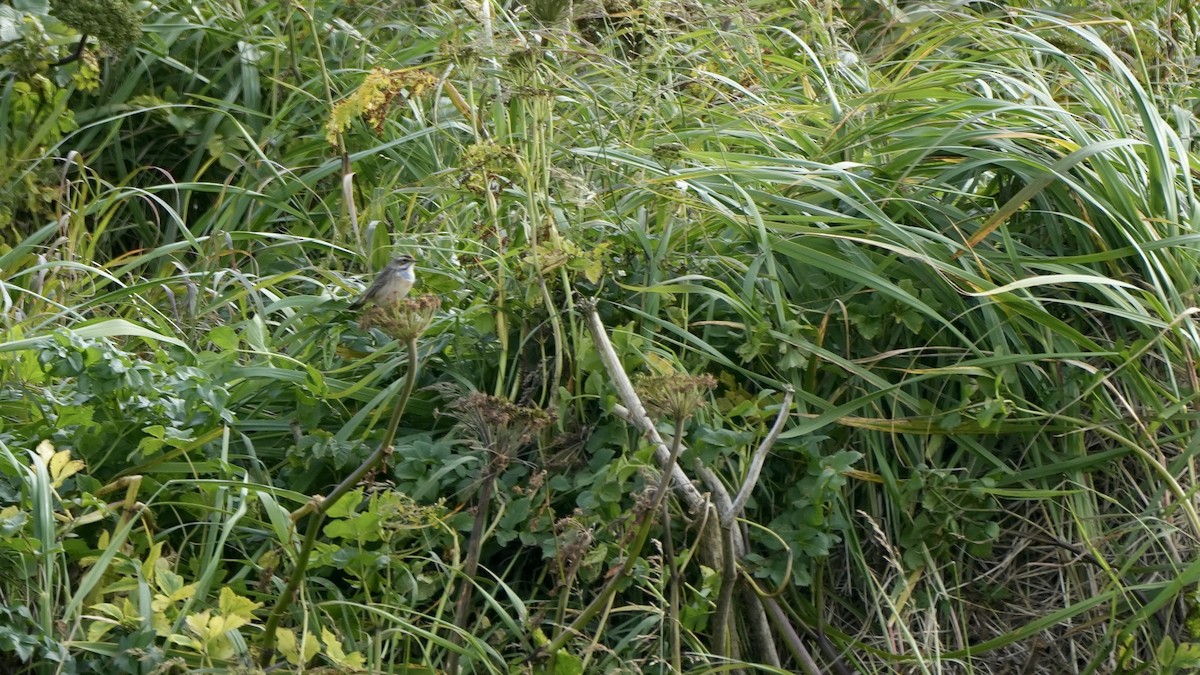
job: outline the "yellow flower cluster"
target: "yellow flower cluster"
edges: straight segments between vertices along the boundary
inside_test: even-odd
[[[367,76],[359,87],[348,97],[335,105],[326,126],[328,142],[332,145],[337,143],[337,136],[346,130],[355,118],[362,117],[377,134],[381,133],[387,113],[396,97],[405,92],[409,98],[418,96],[436,83],[436,77],[423,70],[396,70],[374,69]]]

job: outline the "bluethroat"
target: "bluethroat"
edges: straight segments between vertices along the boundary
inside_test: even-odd
[[[368,303],[384,306],[396,303],[407,295],[415,281],[414,267],[415,259],[407,255],[401,255],[390,261],[363,294],[349,306],[349,310],[358,310]]]

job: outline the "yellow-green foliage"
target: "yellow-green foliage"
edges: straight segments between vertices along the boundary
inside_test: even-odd
[[[346,98],[335,104],[326,125],[326,138],[330,144],[336,144],[338,135],[346,131],[354,119],[361,117],[377,134],[382,132],[386,117],[395,99],[403,93],[409,98],[416,98],[435,83],[434,76],[423,70],[386,70],[377,68],[370,71],[361,84]]]

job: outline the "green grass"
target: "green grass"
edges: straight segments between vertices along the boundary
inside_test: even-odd
[[[529,656],[553,656],[557,672],[1150,672],[1186,672],[1196,660],[1196,459],[1198,207],[1193,175],[1194,9],[1183,5],[1039,9],[761,3],[578,8],[547,24],[504,5],[374,3],[165,3],[144,16],[144,36],[128,53],[101,57],[99,90],[78,88],[79,63],[47,68],[74,45],[75,33],[36,12],[48,29],[45,101],[12,83],[38,81],[9,60],[0,72],[1,223],[0,479],[0,662],[8,672],[222,672],[260,662],[266,620],[290,581],[301,589],[278,623],[283,666],[395,673],[537,671]],[[700,492],[676,488],[668,502],[672,562],[661,517],[609,602],[568,633],[629,553],[661,460],[623,413],[628,404],[582,300],[588,297],[628,374],[711,373],[721,384],[692,420],[657,419],[662,434],[684,429],[680,466]],[[353,497],[326,514],[301,579],[294,575],[312,499],[328,494],[378,447],[408,370],[406,345],[344,310],[372,273],[399,251],[418,255],[419,292],[438,296],[442,308],[418,342],[421,367],[390,452]],[[736,571],[721,555],[721,494],[736,494],[790,387],[796,402],[743,515]],[[552,413],[549,427],[505,445],[506,407],[445,415],[472,391]],[[389,105],[375,127],[357,116],[328,142],[328,119],[371,100],[360,86],[378,68]],[[721,643],[722,574],[735,584],[730,643]],[[472,584],[465,623],[454,606]],[[763,633],[768,614],[789,624]]]

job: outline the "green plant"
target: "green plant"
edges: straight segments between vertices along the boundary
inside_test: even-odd
[[[1200,566],[1186,554],[1200,524],[1194,505],[1196,331],[1193,9],[1157,3],[991,9],[984,5],[608,4],[511,12],[504,3],[284,2],[27,2],[0,6],[0,307],[0,579],[3,667],[16,672],[231,670],[269,661],[283,668],[508,672],[542,648],[564,672],[723,669],[875,672],[1021,669],[1033,662],[1073,673],[1183,671],[1196,637],[1187,632]],[[419,292],[439,299],[422,306],[415,349],[412,322],[385,312],[360,323],[344,310],[370,271],[399,251],[417,255]],[[703,414],[647,422],[623,374],[711,373],[718,383]],[[514,446],[454,425],[462,393],[552,417]],[[668,483],[658,472],[674,454],[679,471]],[[292,524],[307,517],[305,545]]]

